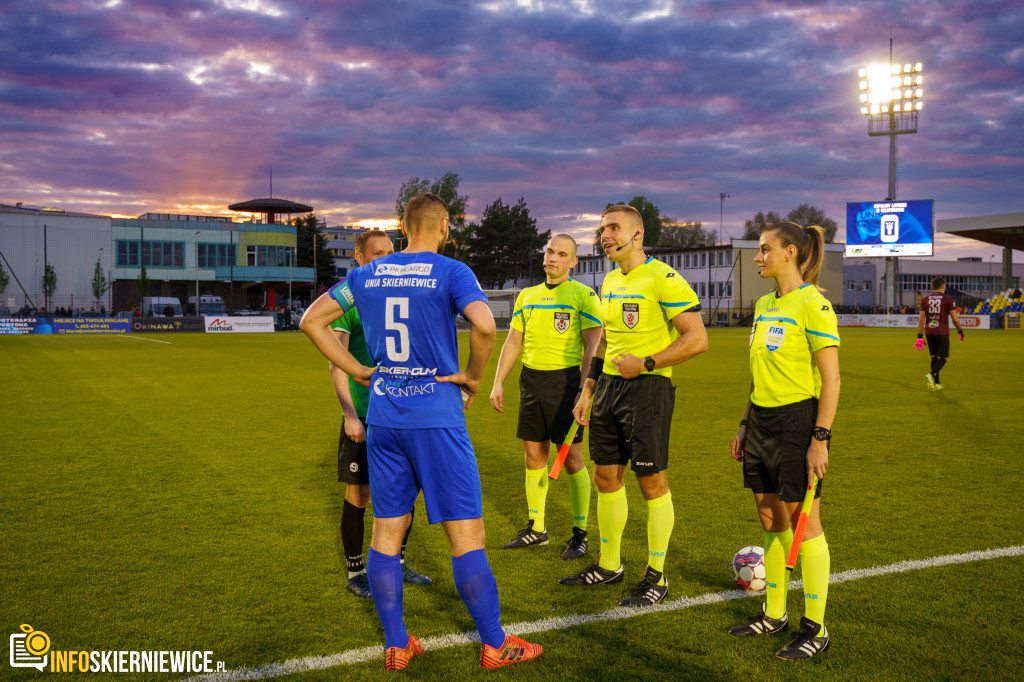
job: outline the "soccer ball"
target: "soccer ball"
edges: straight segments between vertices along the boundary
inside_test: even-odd
[[[732,561],[732,574],[738,586],[747,591],[758,593],[763,592],[766,588],[766,574],[764,564],[764,556],[763,549],[758,546],[747,546],[737,552]]]

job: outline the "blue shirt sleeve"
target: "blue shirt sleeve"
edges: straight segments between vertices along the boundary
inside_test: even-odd
[[[462,313],[467,305],[474,301],[480,301],[487,302],[487,297],[483,292],[474,274],[470,268],[461,262],[453,261],[454,264],[450,271],[450,278],[449,291],[457,312]]]
[[[331,287],[328,291],[329,295],[335,300],[346,313],[355,306],[355,297],[353,292],[353,288],[356,284],[360,273],[361,267],[357,267],[352,270],[347,278],[340,281]]]

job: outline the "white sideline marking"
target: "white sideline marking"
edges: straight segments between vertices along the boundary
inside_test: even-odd
[[[762,596],[737,589],[691,597],[685,597],[640,609],[617,607],[600,613],[571,615],[503,626],[506,632],[517,635],[565,629],[589,623],[620,620],[660,612],[679,610],[737,599]],[[325,656],[313,656],[259,666],[202,675],[187,678],[184,682],[234,682],[242,680],[265,679],[295,673],[383,659],[382,644]],[[830,584],[942,566],[1013,556],[1024,556],[1024,545],[1003,548],[940,556],[922,560],[905,561],[864,569],[855,569],[830,575]],[[479,637],[475,631],[471,633],[457,633],[422,639],[423,649],[427,651],[479,643]],[[802,580],[790,580],[789,590],[802,589]]]
[[[130,338],[138,340],[143,340],[171,345],[173,344],[171,342],[143,337],[141,337],[134,335],[125,334],[121,334],[117,336],[124,338]]]

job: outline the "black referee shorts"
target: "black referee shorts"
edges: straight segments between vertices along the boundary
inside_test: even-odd
[[[339,440],[338,455],[338,481],[358,485],[369,485],[369,478],[367,456],[367,445],[365,440],[358,443],[350,439],[346,434],[342,424]]]
[[[597,382],[591,415],[589,444],[591,460],[600,465],[624,465],[631,461],[631,468],[638,473],[656,473],[667,469],[670,429],[675,400],[675,388],[668,377],[657,375],[644,375],[628,380],[616,375],[602,374]]]
[[[807,489],[807,475],[806,456],[811,440],[818,408],[818,399],[811,398],[797,403],[773,408],[760,407],[752,404],[749,413],[743,457],[744,486],[756,493],[778,494],[780,500],[786,502],[802,501]],[[814,498],[820,497],[822,481],[819,480]]]
[[[525,441],[540,442],[551,441],[561,445],[574,422],[572,412],[581,381],[580,367],[572,367],[560,370],[536,370],[523,366],[520,376],[520,404],[516,437]],[[582,443],[583,427],[577,430],[573,443]]]
[[[948,334],[925,334],[928,348],[930,355],[942,358],[948,358],[950,349],[950,340]]]

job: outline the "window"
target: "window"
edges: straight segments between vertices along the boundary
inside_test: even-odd
[[[247,245],[246,250],[246,266],[256,266],[256,245]]]
[[[684,257],[684,267],[689,269],[690,265],[690,255],[688,252]]]
[[[699,285],[700,291],[699,295],[702,299],[706,297],[706,286],[704,282],[700,282]]]
[[[724,296],[725,288],[725,282],[719,280],[718,285],[718,297],[722,297]]]
[[[871,291],[872,289],[872,281],[870,280],[863,280],[862,290],[867,291]]]
[[[116,248],[117,252],[116,261],[117,266],[137,266],[140,264],[139,255],[139,249],[140,245],[138,241],[118,240]]]
[[[847,280],[847,290],[853,291],[857,289],[856,284],[856,280],[850,279],[851,280]]]
[[[707,264],[707,252],[703,252],[701,253],[700,266],[704,268]]]
[[[725,261],[725,252],[723,251],[719,251],[718,254],[718,266],[723,266]]]
[[[726,252],[726,265],[732,265],[733,254],[731,250]]]
[[[731,298],[733,294],[733,285],[731,281],[727,283],[727,288],[726,295]]]

